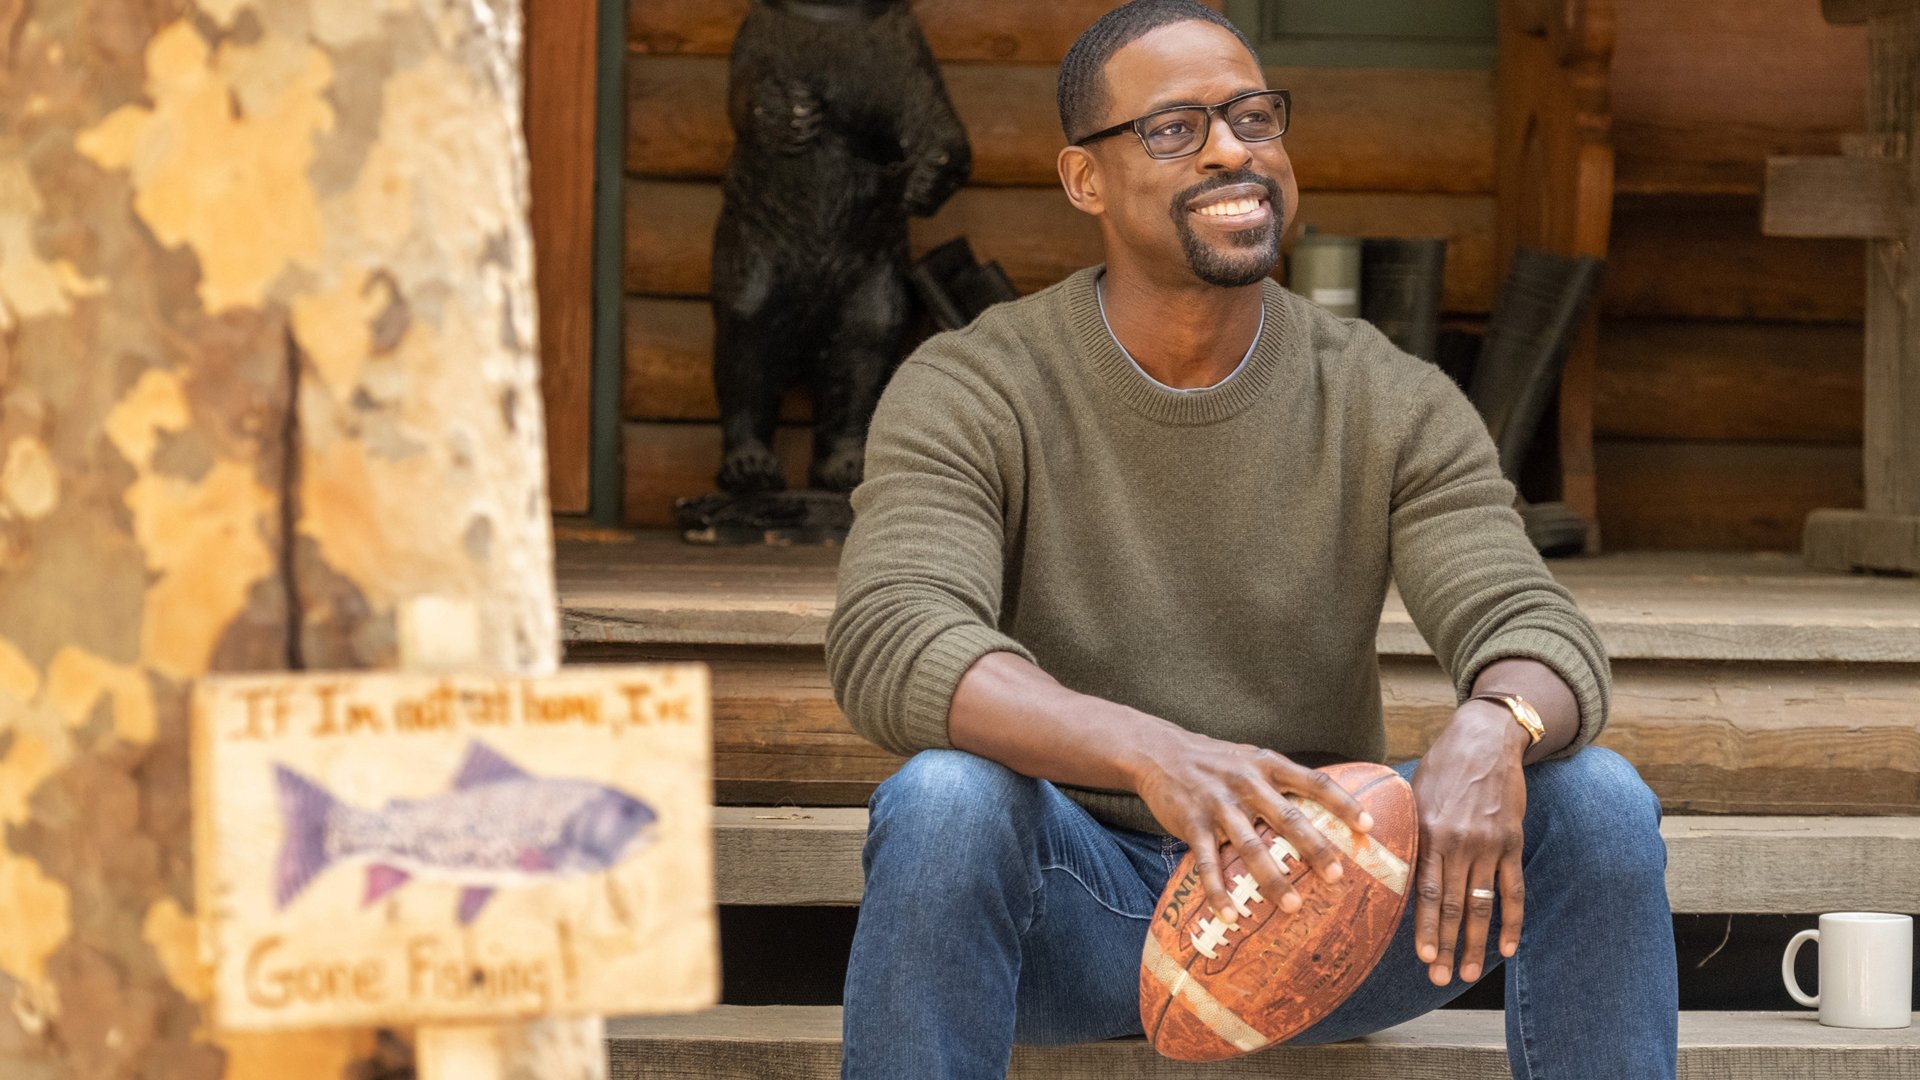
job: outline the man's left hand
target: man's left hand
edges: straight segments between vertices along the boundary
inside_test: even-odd
[[[1511,958],[1520,940],[1524,898],[1521,864],[1526,793],[1522,767],[1529,737],[1507,709],[1491,701],[1470,701],[1462,705],[1416,769],[1411,782],[1420,824],[1416,885],[1415,947],[1436,986],[1452,980],[1456,946],[1464,921],[1465,939],[1459,958],[1459,975],[1469,983],[1480,977],[1494,901],[1487,894],[1496,893],[1501,903],[1500,955]]]

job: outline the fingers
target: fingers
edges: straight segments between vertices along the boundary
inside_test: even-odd
[[[1524,909],[1525,890],[1521,866],[1522,852],[1517,844],[1504,855],[1499,865],[1502,927],[1500,946],[1501,956],[1510,958],[1515,955],[1519,946]]]
[[[1439,869],[1441,877],[1435,959],[1430,963],[1429,976],[1435,985],[1444,985],[1451,981],[1454,963],[1464,911],[1467,879],[1471,864],[1458,853],[1451,853],[1451,857],[1444,858]]]
[[[1237,910],[1231,901],[1229,892],[1225,886],[1222,875],[1219,844],[1211,822],[1199,822],[1190,830],[1189,847],[1195,859],[1195,869],[1198,874],[1210,908],[1216,917],[1228,925],[1237,924]]]
[[[1272,850],[1277,855],[1291,854],[1295,860],[1306,864],[1328,882],[1338,881],[1344,874],[1340,853],[1298,806],[1263,785],[1261,789],[1249,793],[1247,798],[1255,813],[1268,824],[1284,843],[1277,843]],[[1281,908],[1290,912],[1297,909],[1299,899],[1289,885]]]
[[[1481,975],[1490,921],[1494,912],[1494,896],[1495,864],[1483,860],[1475,863],[1467,878],[1468,893],[1465,903],[1465,932],[1459,959],[1459,973],[1462,980],[1469,982],[1477,980]]]
[[[1363,809],[1357,799],[1326,772],[1306,768],[1280,755],[1264,751],[1262,756],[1280,789],[1307,797],[1325,807],[1358,833],[1366,833],[1374,824],[1371,815]]]
[[[1297,911],[1302,901],[1291,886],[1289,869],[1282,865],[1271,845],[1260,837],[1251,819],[1237,809],[1230,808],[1222,811],[1223,827],[1247,872],[1252,874],[1263,895],[1278,902],[1281,910],[1290,912]]]
[[[1437,962],[1439,937],[1440,905],[1444,894],[1442,865],[1445,860],[1432,842],[1423,836],[1416,867],[1415,904],[1415,950],[1420,959],[1431,966]]]

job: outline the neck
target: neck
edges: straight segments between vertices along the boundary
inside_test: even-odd
[[[1261,283],[1231,289],[1195,281],[1191,286],[1172,286],[1110,264],[1103,280],[1107,321],[1120,344],[1149,375],[1166,386],[1183,389],[1213,386],[1233,373],[1245,356],[1260,328],[1263,293]]]

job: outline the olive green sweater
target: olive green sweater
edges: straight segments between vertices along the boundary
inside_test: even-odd
[[[1292,752],[1379,761],[1386,753],[1375,639],[1390,577],[1463,701],[1481,669],[1501,657],[1530,657],[1552,667],[1573,690],[1582,715],[1571,753],[1602,730],[1609,700],[1609,663],[1593,629],[1528,542],[1483,420],[1439,368],[1397,350],[1368,323],[1339,319],[1269,281],[1265,325],[1249,360],[1228,380],[1201,393],[1178,393],[1149,381],[1115,344],[1098,308],[1095,267],[1028,298],[994,307],[967,329],[934,337],[900,366],[875,414],[825,648],[838,704],[863,736],[898,754],[948,746],[948,711],[958,680],[982,654],[1005,649],[1030,659],[1069,688],[1134,707],[1210,736]],[[1103,821],[1137,829],[1162,831],[1136,795],[1061,787]]]

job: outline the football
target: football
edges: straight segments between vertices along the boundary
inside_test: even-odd
[[[1339,818],[1313,800],[1287,795],[1341,853],[1344,875],[1329,884],[1282,838],[1261,822],[1255,825],[1304,903],[1291,915],[1279,910],[1279,896],[1267,896],[1237,854],[1229,850],[1221,872],[1238,908],[1238,926],[1230,928],[1213,917],[1191,851],[1175,870],[1157,904],[1144,947],[1140,978],[1140,1011],[1145,1036],[1163,1056],[1184,1061],[1210,1061],[1239,1056],[1288,1039],[1328,1015],[1365,979],[1395,934],[1411,890],[1418,831],[1411,788],[1394,770],[1374,763],[1342,763],[1322,769],[1352,794],[1375,821],[1371,832],[1359,838]]]

